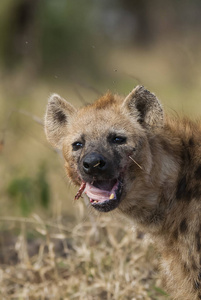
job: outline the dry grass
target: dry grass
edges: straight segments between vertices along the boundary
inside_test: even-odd
[[[0,294],[0,299],[51,299],[100,300],[105,299],[109,300],[142,299],[168,299],[160,288],[160,281],[157,272],[158,259],[153,247],[148,243],[144,243],[143,233],[135,232],[130,225],[123,224],[121,219],[117,223],[112,215],[101,215],[97,220],[92,216],[94,220],[81,222],[75,226],[70,225],[65,226],[57,222],[45,222],[37,216],[28,219],[16,218],[1,218],[0,220],[6,228],[10,227],[10,233],[8,230],[1,238],[1,259],[0,282],[1,289]],[[17,228],[19,232],[16,237],[10,236]]]

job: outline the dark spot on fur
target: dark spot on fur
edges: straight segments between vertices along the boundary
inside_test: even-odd
[[[199,253],[201,249],[201,247],[200,233],[201,232],[198,232],[195,234],[196,244],[196,249]]]
[[[190,272],[189,268],[185,262],[183,266],[185,272],[189,273]]]
[[[189,140],[189,146],[192,147],[193,147],[195,143],[194,144],[194,139],[191,137]]]
[[[180,224],[179,228],[181,233],[182,234],[186,233],[188,229],[187,221],[185,217]]]
[[[193,197],[192,198],[193,192],[193,191],[191,188],[186,191],[185,200],[190,201]]]
[[[186,176],[183,176],[179,181],[177,186],[176,197],[179,200],[185,197],[186,191],[186,184],[187,186]]]
[[[200,184],[198,184],[194,186],[192,192],[192,197],[196,199],[196,200],[200,200],[201,196],[201,188]]]
[[[194,283],[194,289],[197,290],[200,288],[200,282],[196,280]]]
[[[196,170],[195,172],[195,176],[196,180],[201,180],[201,163]]]
[[[66,120],[66,115],[60,110],[56,111],[55,111],[54,115],[56,120],[60,123],[65,123],[67,119]]]
[[[191,160],[191,155],[189,151],[190,150],[186,150],[186,157],[190,163]]]
[[[201,299],[201,294],[199,294],[198,297],[198,299]]]
[[[181,154],[182,159],[184,164],[186,164],[190,162],[191,160],[191,155],[188,147],[188,143],[187,145],[183,140],[182,142],[183,150]]]
[[[200,269],[198,276],[198,279],[200,282],[201,278],[201,271]]]
[[[178,200],[182,200],[188,202],[190,202],[194,197],[195,199],[195,193],[194,189],[188,187],[187,178],[187,176],[185,175],[179,179],[177,186],[176,197]],[[196,199],[198,196],[199,195],[196,195]]]
[[[173,238],[174,240],[178,240],[178,229],[175,229],[173,233]]]
[[[195,261],[194,257],[192,257],[192,269],[195,271],[197,271],[198,268]]]
[[[184,166],[185,164],[185,151],[182,151],[181,154],[181,159],[183,163]]]

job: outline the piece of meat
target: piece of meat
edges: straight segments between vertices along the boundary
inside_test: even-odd
[[[81,185],[76,195],[75,196],[74,200],[77,200],[81,197],[84,190],[86,186],[86,182],[82,181]]]

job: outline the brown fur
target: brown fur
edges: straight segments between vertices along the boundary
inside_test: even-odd
[[[117,209],[130,218],[141,229],[150,234],[162,255],[161,264],[163,277],[168,290],[175,299],[196,300],[201,298],[201,146],[201,123],[191,121],[186,118],[181,119],[164,116],[160,103],[156,97],[142,87],[137,87],[124,100],[117,95],[107,94],[93,104],[76,111],[72,106],[54,94],[49,101],[46,117],[45,128],[48,140],[56,147],[62,149],[65,160],[65,165],[68,176],[76,185],[80,185],[82,180],[82,172],[79,166],[86,154],[96,151],[106,156],[107,160],[112,162],[112,170],[117,173],[123,170],[124,178],[122,198]],[[109,142],[108,137],[113,134],[127,137],[125,144],[119,145],[114,145]],[[72,151],[72,144],[77,141],[82,142],[82,148],[77,151]]]

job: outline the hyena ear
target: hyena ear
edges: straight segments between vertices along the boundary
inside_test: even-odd
[[[139,123],[146,127],[162,127],[164,123],[164,115],[162,107],[159,101],[155,95],[147,90],[142,86],[137,86],[125,99],[123,103],[123,107],[128,111],[129,111],[130,115],[136,118]]]
[[[49,99],[45,116],[45,131],[47,139],[53,146],[59,149],[63,148],[62,147],[62,143],[66,133],[67,126],[69,123],[70,118],[76,113],[76,109],[69,103],[58,95],[57,94],[53,94]]]

